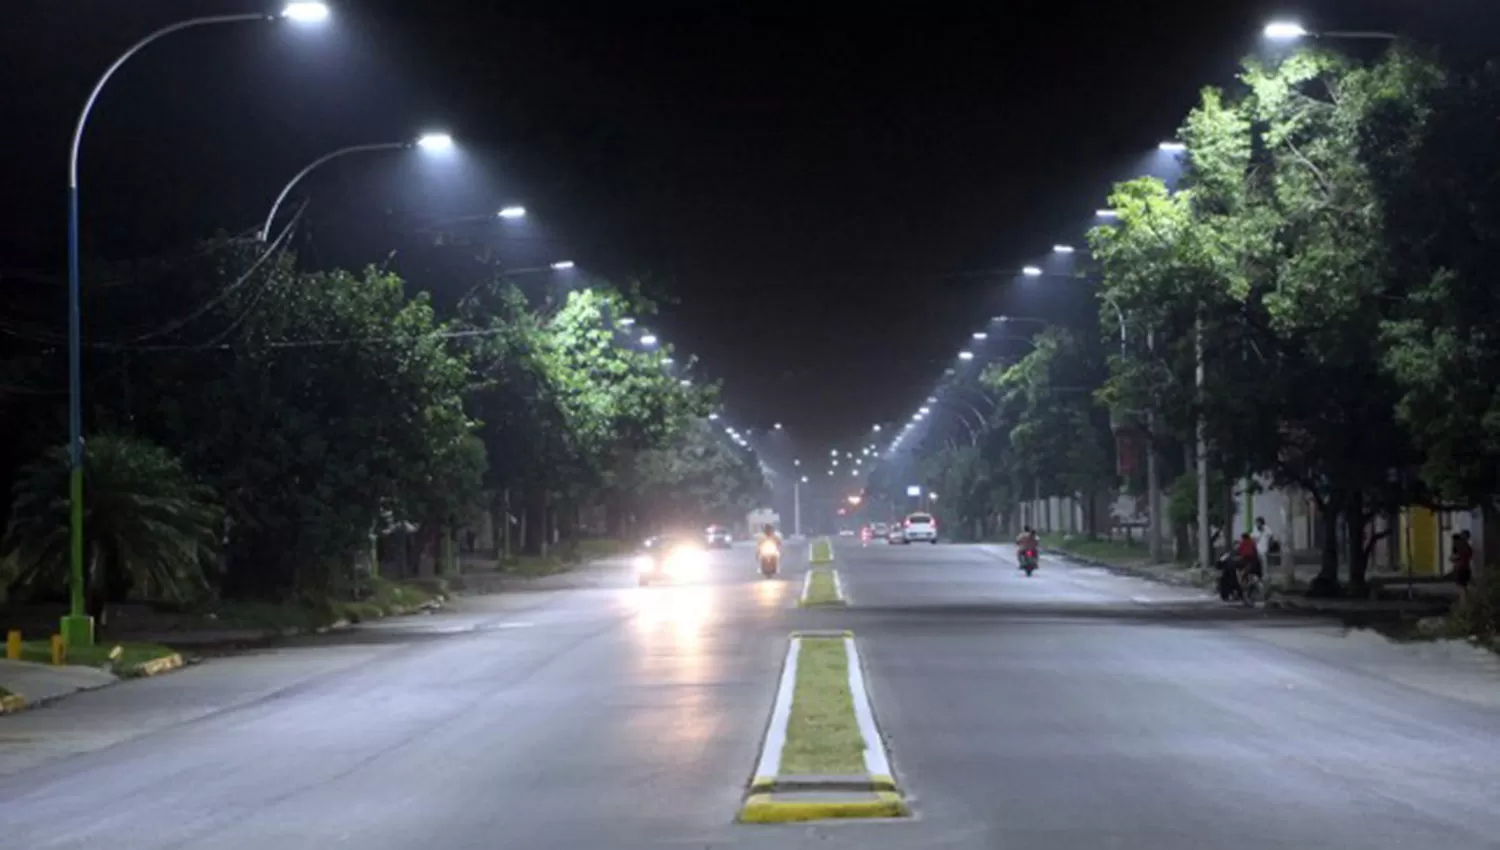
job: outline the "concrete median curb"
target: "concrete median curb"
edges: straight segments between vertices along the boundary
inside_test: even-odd
[[[802,592],[798,601],[798,607],[839,607],[847,604],[847,600],[844,595],[838,571],[830,568],[809,569],[805,574]],[[813,599],[812,594],[815,575],[827,572],[830,576],[832,586],[833,598],[817,601]]]
[[[760,756],[739,816],[740,823],[786,823],[831,819],[873,819],[905,817],[909,812],[896,782],[875,719],[852,631],[802,631],[791,634],[789,645]],[[797,693],[798,663],[804,639],[841,640],[845,651],[851,707],[849,722],[862,739],[863,772],[854,774],[835,772],[783,774],[782,759]]]

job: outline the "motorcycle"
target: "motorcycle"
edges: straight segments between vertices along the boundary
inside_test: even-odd
[[[779,572],[780,546],[774,541],[767,539],[761,541],[758,548],[758,559],[761,573],[764,578],[772,578]]]
[[[1217,589],[1222,601],[1237,599],[1248,607],[1253,607],[1258,598],[1264,598],[1264,586],[1258,573],[1253,569],[1246,569],[1242,580],[1241,575],[1242,560],[1231,552],[1227,552],[1219,557],[1216,565],[1220,571]]]
[[[1039,565],[1038,552],[1033,548],[1028,547],[1018,549],[1018,556],[1021,569],[1025,571],[1026,575],[1030,577]]]

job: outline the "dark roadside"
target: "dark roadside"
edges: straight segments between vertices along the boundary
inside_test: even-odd
[[[1349,628],[1372,629],[1397,640],[1474,637],[1473,618],[1465,611],[1459,611],[1460,591],[1451,581],[1379,571],[1367,577],[1367,595],[1330,598],[1308,596],[1306,591],[1319,568],[1314,553],[1295,553],[1289,563],[1273,565],[1268,572],[1269,597],[1263,606],[1266,610],[1336,620]],[[1093,539],[1063,534],[1048,534],[1041,537],[1044,552],[1121,574],[1173,585],[1201,588],[1210,593],[1218,580],[1217,572],[1184,562],[1151,560],[1147,546],[1139,540]],[[1480,628],[1478,637],[1489,638]]]

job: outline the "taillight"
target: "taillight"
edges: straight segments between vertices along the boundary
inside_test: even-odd
[[[903,521],[903,527],[910,527],[911,523],[912,522],[908,519]]]

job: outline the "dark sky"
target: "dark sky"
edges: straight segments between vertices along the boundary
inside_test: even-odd
[[[859,438],[874,421],[905,418],[967,336],[990,315],[1007,312],[1082,322],[1088,293],[954,271],[1017,268],[1042,257],[1055,241],[1076,241],[1113,181],[1140,171],[1158,140],[1171,134],[1203,85],[1226,83],[1272,12],[1295,12],[1311,27],[1394,30],[1457,49],[1500,44],[1500,4],[1489,0],[1310,0],[1295,6],[1248,0],[993,0],[985,3],[769,4],[614,2],[597,4],[350,0],[320,33],[258,23],[176,34],[143,52],[108,86],[89,127],[83,164],[85,252],[120,259],[172,250],[216,231],[252,228],[284,181],[310,159],[344,144],[403,139],[428,126],[448,128],[465,146],[464,162],[440,172],[415,157],[368,156],[323,170],[310,184],[311,218],[356,232],[359,260],[378,261],[395,247],[391,223],[476,214],[519,200],[534,213],[526,231],[495,246],[512,266],[565,255],[602,274],[647,274],[676,300],[657,321],[663,337],[700,356],[705,372],[723,378],[735,418],[760,427],[778,419],[809,448]],[[66,141],[85,91],[115,54],[153,27],[195,14],[258,9],[253,1],[8,0],[0,48],[6,58],[0,119],[5,205],[0,268],[55,268],[62,251]]]

